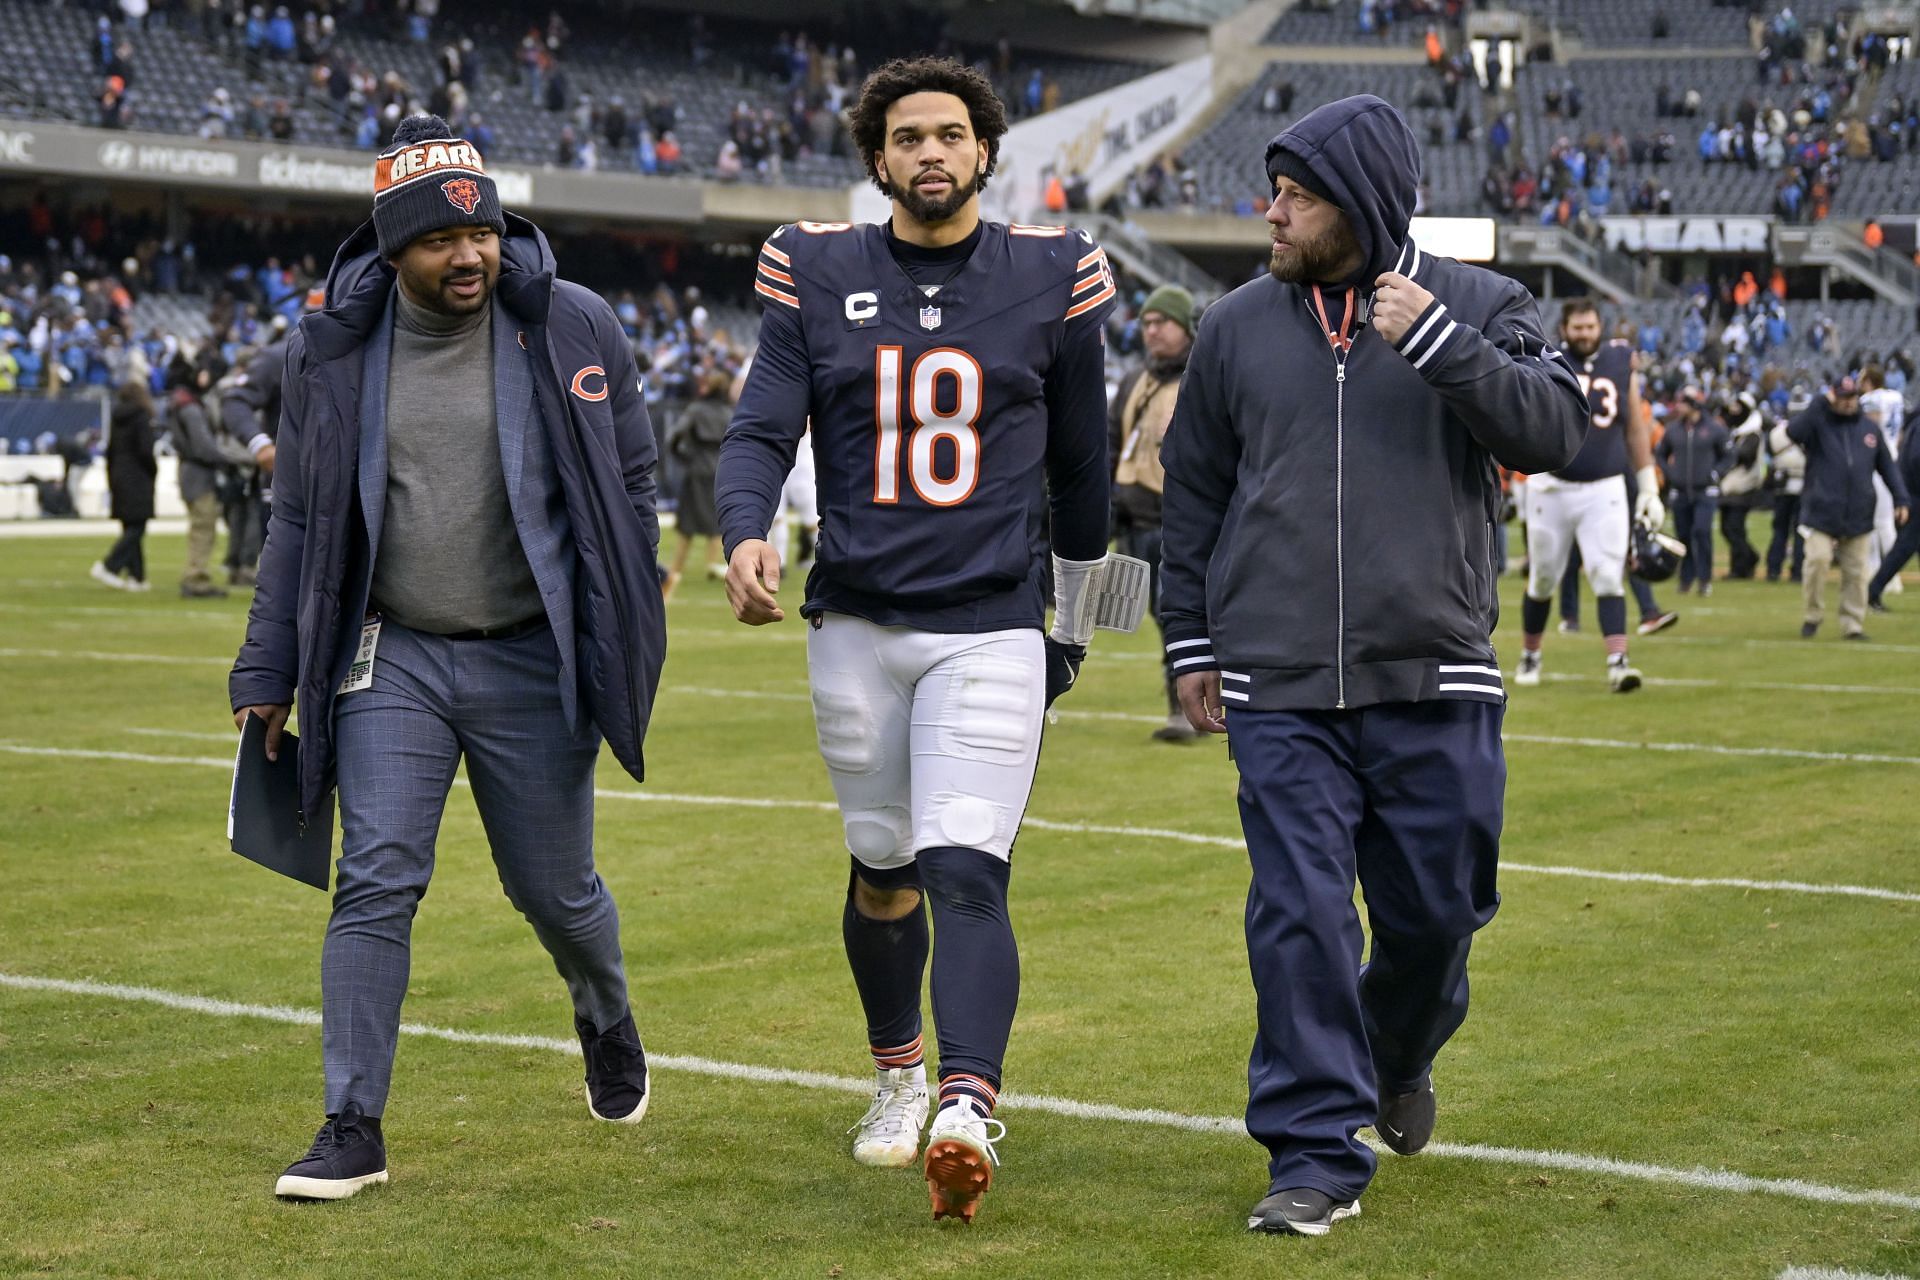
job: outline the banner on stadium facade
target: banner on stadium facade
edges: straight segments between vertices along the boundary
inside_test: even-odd
[[[126,180],[237,191],[372,201],[372,156],[351,150],[105,130],[61,123],[0,121],[0,174],[12,171],[107,180]],[[701,185],[694,181],[638,178],[630,175],[538,170],[490,165],[504,207],[521,213],[561,212],[694,223],[703,217]]]
[[[1056,224],[1064,219],[1045,210],[1045,191],[1056,174],[1063,182],[1077,172],[1086,178],[1091,203],[1096,206],[1123,183],[1133,170],[1144,165],[1195,125],[1212,102],[1212,56],[1202,56],[1161,70],[1013,125],[1002,141],[997,171],[981,201],[984,215],[999,220]],[[870,183],[862,182],[851,191],[852,221],[881,221],[889,216],[889,202]]]
[[[1629,252],[1735,254],[1768,254],[1773,218],[1765,216],[1605,216],[1601,220],[1607,248]]]

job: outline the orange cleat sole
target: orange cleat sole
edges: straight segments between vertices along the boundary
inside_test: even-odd
[[[980,1153],[965,1144],[948,1140],[930,1143],[925,1156],[925,1174],[929,1186],[933,1220],[951,1217],[966,1223],[972,1222],[983,1194],[989,1189],[992,1179],[991,1164]]]

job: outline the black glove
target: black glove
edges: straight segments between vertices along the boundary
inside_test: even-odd
[[[1075,683],[1086,654],[1086,647],[1069,645],[1048,637],[1044,640],[1046,687],[1046,707],[1050,709],[1057,698],[1069,690]]]

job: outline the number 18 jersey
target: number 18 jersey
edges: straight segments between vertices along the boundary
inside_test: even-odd
[[[843,612],[883,625],[956,633],[1041,625],[1048,508],[1053,550],[1065,559],[1094,560],[1106,551],[1108,487],[1102,325],[1117,292],[1104,253],[1079,231],[983,222],[974,250],[943,284],[918,283],[894,256],[885,224],[795,224],[779,228],[761,248],[754,285],[764,313],[761,340],[721,452],[716,494],[727,552],[744,539],[764,537],[801,434],[811,419],[821,521],[817,558],[802,613]]]

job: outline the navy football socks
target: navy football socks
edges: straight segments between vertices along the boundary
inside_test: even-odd
[[[893,920],[878,920],[862,915],[855,907],[851,882],[843,915],[843,936],[846,952],[866,1016],[870,1046],[877,1070],[918,1067],[923,1060],[921,1028],[921,990],[929,949],[929,934],[924,896],[906,916]]]
[[[944,847],[922,850],[917,858],[938,942],[933,954],[932,999],[940,1049],[940,1103],[943,1107],[964,1097],[974,1099],[982,1113],[990,1114],[997,1098],[1003,1061],[1019,993],[1019,959],[1007,909],[1010,863],[973,848]]]

